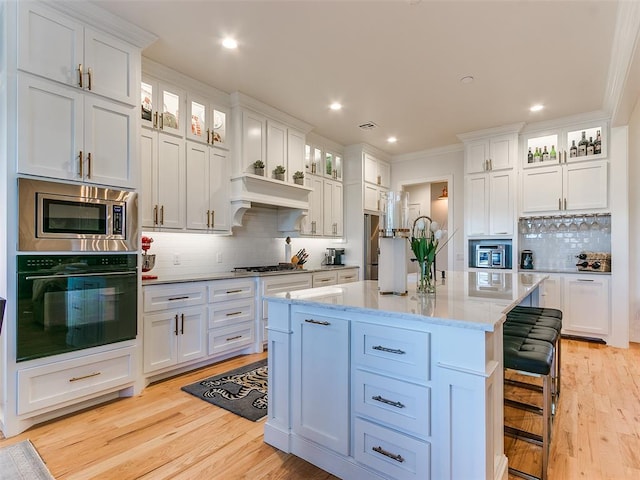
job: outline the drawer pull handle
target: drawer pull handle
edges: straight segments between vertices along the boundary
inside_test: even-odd
[[[237,289],[235,290],[227,290],[226,293],[229,294],[238,293],[242,292],[242,289]]]
[[[385,347],[384,347],[380,345],[372,347],[372,349],[377,350],[384,352],[402,355],[406,353],[405,351],[398,349],[393,349]]]
[[[168,300],[168,301],[172,301],[179,300],[187,299],[189,298],[188,294],[187,296],[174,297],[170,297]]]
[[[74,377],[70,379],[69,378],[69,382],[74,382],[89,378],[97,376],[101,374],[101,372],[95,372],[93,373],[79,377]]]
[[[327,326],[330,325],[330,322],[326,321],[320,321],[312,319],[305,319],[305,322],[314,324]]]
[[[577,281],[582,282],[594,282],[594,280],[592,279],[577,279]]]
[[[241,336],[243,335],[236,335],[238,336],[231,337],[226,339],[226,341],[230,341],[235,340],[243,337]]]
[[[372,397],[371,396],[372,400],[376,401],[392,406],[399,408],[405,408],[405,405],[398,401],[395,401],[389,400],[379,395],[377,395]]]
[[[243,312],[240,311],[236,311],[238,312],[234,312],[226,313],[226,316],[232,316],[239,315]]]
[[[372,447],[372,450],[383,455],[392,459],[400,463],[402,463],[406,460],[399,454],[393,454],[383,449],[383,448],[379,446],[377,447]]]

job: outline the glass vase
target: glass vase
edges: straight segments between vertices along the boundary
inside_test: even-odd
[[[433,277],[432,266],[432,262],[424,261],[422,262],[418,262],[417,283],[416,290],[418,294],[435,294],[436,290],[435,282]]]

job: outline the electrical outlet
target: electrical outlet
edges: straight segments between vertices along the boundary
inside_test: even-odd
[[[181,263],[181,258],[180,254],[176,253],[174,253],[173,258],[173,264],[176,265],[180,265]]]
[[[222,252],[217,252],[216,257],[216,262],[218,263],[222,263]]]

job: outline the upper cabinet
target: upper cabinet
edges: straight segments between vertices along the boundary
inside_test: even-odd
[[[188,139],[225,149],[229,149],[229,141],[227,123],[229,116],[229,109],[216,105],[205,98],[198,95],[189,93],[187,100],[187,117],[190,121],[186,129],[186,135]]]
[[[478,173],[486,171],[493,171],[513,168],[516,164],[517,151],[518,151],[517,135],[513,134],[507,134],[479,140],[471,141],[465,145],[465,169],[466,173]]]
[[[165,83],[151,77],[145,76],[141,83],[141,123],[143,127],[155,129],[165,133],[169,133],[180,137],[184,137],[185,128],[184,121],[184,112],[185,92],[181,89]]]
[[[91,28],[43,4],[34,2],[18,2],[18,68],[53,81],[84,90],[133,106],[136,104],[137,85],[136,81],[140,63],[140,52],[138,48],[109,34]]]
[[[390,164],[376,158],[368,153],[364,153],[364,181],[368,183],[373,184],[387,188],[390,188]]]
[[[523,168],[530,168],[583,161],[605,159],[607,156],[608,120],[597,120],[592,122],[561,128],[544,130],[525,134],[521,136],[522,152],[521,160]]]

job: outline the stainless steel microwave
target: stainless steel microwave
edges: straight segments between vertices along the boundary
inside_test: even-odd
[[[510,247],[507,245],[476,245],[475,259],[475,263],[474,267],[481,268],[511,268],[510,253]]]
[[[105,252],[136,251],[138,247],[138,234],[137,219],[138,215],[137,194],[129,191],[86,185],[60,183],[21,178],[18,183],[19,197],[19,227],[18,250],[23,251],[98,251]]]

